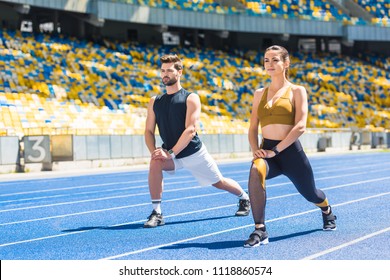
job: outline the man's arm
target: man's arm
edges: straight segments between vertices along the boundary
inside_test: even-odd
[[[200,99],[198,95],[193,93],[188,96],[186,103],[187,109],[185,124],[185,129],[181,135],[179,139],[172,149],[175,155],[179,154],[189,143],[193,138],[196,134],[199,127],[199,123],[201,110],[201,104]]]
[[[155,136],[156,122],[155,113],[154,115],[153,107],[155,99],[155,97],[152,97],[149,102],[147,110],[147,114],[145,126],[145,130],[144,134],[145,142],[149,151],[152,154],[156,149],[156,145],[155,147],[156,141]]]

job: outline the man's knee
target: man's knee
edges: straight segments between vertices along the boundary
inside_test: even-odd
[[[226,183],[226,182],[225,178],[221,178],[221,180],[211,185],[217,188],[218,189],[223,189],[221,190],[225,189]]]
[[[162,171],[163,169],[163,162],[161,160],[151,159],[149,166],[150,166],[150,170],[153,171]]]
[[[154,160],[156,159],[151,159],[149,166],[150,173],[151,172],[155,172],[170,171],[174,171],[175,169],[175,165],[173,161],[171,160],[158,160],[160,159]]]

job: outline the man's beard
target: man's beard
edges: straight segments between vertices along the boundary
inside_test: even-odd
[[[166,86],[171,86],[177,83],[178,79],[177,81],[177,78],[168,79],[165,83],[164,81],[164,77],[162,80],[162,83]]]

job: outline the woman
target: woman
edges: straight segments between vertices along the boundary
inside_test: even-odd
[[[255,90],[248,136],[253,156],[253,160],[250,172],[248,186],[253,216],[255,224],[255,229],[245,243],[244,247],[254,247],[268,243],[268,236],[265,225],[265,216],[266,194],[265,180],[284,174],[289,178],[303,197],[320,208],[322,212],[324,230],[336,230],[336,217],[333,213],[325,194],[320,190],[316,188],[312,168],[298,139],[305,131],[308,111],[307,93],[304,87],[291,83],[288,78],[288,70],[290,66],[289,52],[283,47],[275,45],[265,49],[264,62],[265,71],[271,76],[271,82],[268,87]],[[260,148],[258,138],[258,127],[260,123],[263,140]]]

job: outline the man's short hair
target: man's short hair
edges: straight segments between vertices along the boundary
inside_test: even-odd
[[[174,68],[177,70],[181,70],[183,69],[183,65],[182,62],[179,57],[175,54],[165,54],[167,55],[163,55],[160,59],[161,64],[168,63],[174,63]]]

